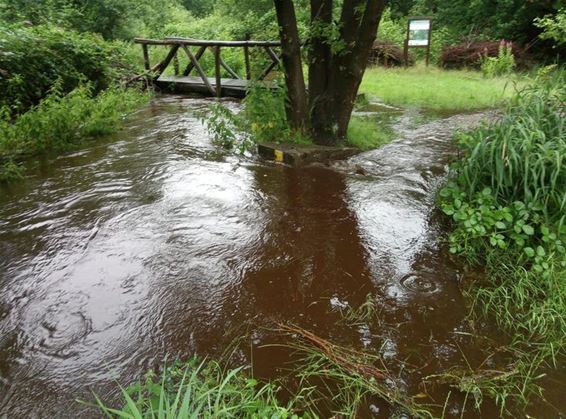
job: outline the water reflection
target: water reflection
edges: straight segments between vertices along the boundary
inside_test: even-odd
[[[326,320],[323,315],[330,309],[330,299],[334,296],[350,300],[354,303],[361,301],[371,287],[371,276],[367,264],[367,254],[359,238],[357,219],[346,203],[346,180],[343,174],[325,168],[311,168],[295,169],[279,167],[263,169],[257,172],[257,188],[272,199],[266,215],[269,221],[262,235],[262,243],[249,255],[244,280],[247,291],[255,297],[254,304],[262,313],[297,321],[299,317],[306,316],[314,323]]]

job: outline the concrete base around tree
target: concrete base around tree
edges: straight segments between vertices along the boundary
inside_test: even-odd
[[[281,144],[271,143],[263,143],[258,145],[258,153],[263,159],[284,163],[293,166],[302,166],[314,163],[320,163],[325,164],[337,160],[342,160],[350,157],[360,152],[360,150],[352,147],[330,147],[314,145]]]

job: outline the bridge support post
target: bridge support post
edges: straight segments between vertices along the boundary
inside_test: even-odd
[[[174,71],[175,76],[178,76],[180,71],[179,64],[179,60],[177,55],[175,55],[173,59]]]
[[[247,80],[251,80],[251,68],[250,61],[249,48],[246,44],[243,48],[244,48],[245,67],[246,73],[246,78]]]
[[[216,89],[216,95],[219,99],[222,95],[221,76],[221,64],[220,49],[220,45],[219,47],[218,45],[214,47],[215,67]]]
[[[144,63],[144,67],[145,71],[149,72],[150,70],[150,63],[148,49],[148,45],[146,44],[142,44],[143,57]]]

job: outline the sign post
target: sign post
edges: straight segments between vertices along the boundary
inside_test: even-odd
[[[408,66],[409,48],[426,48],[426,65],[429,66],[430,54],[430,49],[432,29],[432,17],[420,17],[416,16],[408,18],[407,32],[406,36],[404,52],[405,65]]]

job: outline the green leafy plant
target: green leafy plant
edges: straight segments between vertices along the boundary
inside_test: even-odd
[[[36,104],[52,90],[55,83],[60,94],[68,93],[83,83],[90,83],[94,93],[98,93],[117,81],[132,69],[132,63],[124,58],[130,55],[125,53],[126,48],[123,44],[105,42],[100,36],[93,34],[82,34],[50,25],[30,27],[30,28],[12,24],[11,26],[0,26],[0,92],[0,107],[7,107],[12,116],[22,113]]]
[[[210,107],[210,111],[207,115],[203,115],[203,119],[215,142],[226,148],[237,148],[242,152],[252,149],[255,144],[262,142],[311,143],[307,137],[292,136],[287,123],[285,113],[285,104],[286,96],[284,88],[275,80],[270,88],[258,83],[252,85],[243,103],[244,107],[240,113],[232,111],[222,104],[215,104]]]
[[[566,43],[566,8],[562,8],[554,15],[547,15],[543,17],[535,19],[535,25],[544,30],[540,36],[541,39],[550,39],[556,42],[557,46]]]
[[[10,160],[5,162],[0,165],[0,183],[5,182],[9,182],[22,179],[24,176],[24,171],[23,167],[17,164]]]
[[[481,59],[481,70],[485,77],[496,77],[510,74],[516,66],[512,43],[501,40],[497,57],[490,57],[486,55]]]

